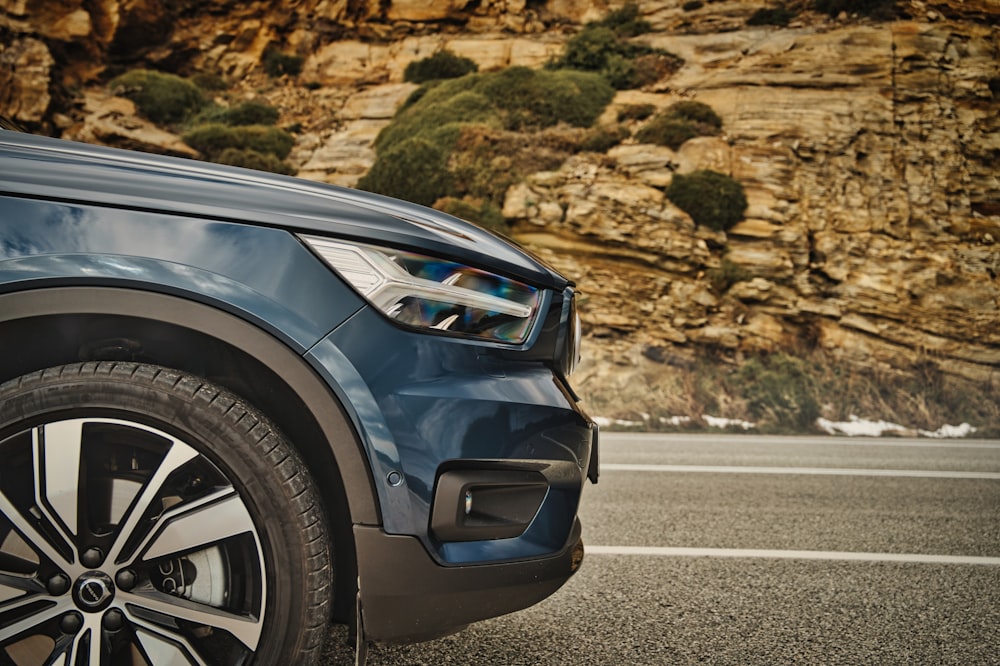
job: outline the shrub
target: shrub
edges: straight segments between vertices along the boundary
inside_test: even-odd
[[[149,70],[138,69],[130,71],[110,81],[109,86],[113,94],[131,99],[141,114],[156,124],[170,124],[182,122],[206,105],[206,101],[197,85],[186,79],[172,74]]]
[[[275,49],[267,49],[262,56],[262,62],[265,72],[272,77],[278,77],[284,75],[296,76],[300,73],[305,59],[301,56],[283,53]]]
[[[500,124],[499,115],[490,100],[482,94],[466,91],[460,91],[451,98],[429,97],[415,104],[400,110],[389,125],[380,132],[375,143],[376,150],[381,150],[412,137],[439,130],[444,127],[455,124],[468,123]]]
[[[214,107],[199,114],[198,123],[219,123],[231,126],[256,125],[274,125],[279,117],[279,111],[274,107],[254,101],[246,101],[230,108]]]
[[[451,124],[482,124],[498,128],[516,129],[549,127],[561,122],[580,127],[586,127],[593,123],[613,97],[614,92],[600,76],[574,71],[537,71],[522,67],[513,67],[502,71],[473,75],[432,85],[398,112],[391,124],[382,131],[376,141],[376,149],[381,150],[412,137],[422,135]]]
[[[723,294],[735,283],[750,280],[753,276],[751,272],[741,266],[725,258],[723,258],[718,268],[713,268],[706,271],[706,276],[712,286],[718,293]]]
[[[564,53],[558,64],[564,67],[578,69],[586,71],[601,71],[606,66],[608,57],[612,55],[627,55],[628,48],[610,28],[597,26],[586,28],[569,40],[565,47]]]
[[[358,183],[361,188],[428,205],[445,196],[469,196],[499,204],[506,188],[526,171],[558,154],[561,161],[577,146],[579,135],[571,141],[573,147],[553,149],[533,143],[540,131],[562,123],[579,127],[589,127],[612,99],[615,91],[597,74],[567,70],[533,70],[523,67],[514,67],[499,72],[473,73],[462,77],[425,83],[407,102],[375,140],[377,158],[370,172]],[[528,129],[534,132],[528,139],[511,131]],[[422,169],[429,172],[428,182],[422,182]],[[421,165],[420,159],[430,159],[430,166]]]
[[[410,62],[404,70],[404,80],[408,82],[421,83],[432,80],[456,78],[478,71],[478,65],[472,60],[455,54],[447,50],[442,50],[426,58]]]
[[[637,133],[637,138],[640,142],[668,146],[675,151],[686,141],[699,135],[691,123],[682,119],[665,116],[661,116],[654,119],[642,127]]]
[[[376,192],[428,206],[450,193],[451,181],[447,166],[448,153],[439,146],[423,138],[415,137],[403,141],[382,152],[369,171],[357,184],[360,189]]]
[[[646,25],[638,34],[648,29],[648,23],[627,19],[633,12],[637,15],[638,9],[633,5],[627,5],[619,12],[626,12],[618,18],[615,12],[603,21],[589,24],[567,42],[562,56],[551,63],[550,68],[567,68],[600,73],[617,89],[635,88],[656,81],[665,73],[676,70],[683,61],[668,52],[645,45],[626,41],[623,37],[631,36],[636,25]]]
[[[191,77],[191,81],[203,90],[210,91],[219,91],[228,89],[230,86],[220,75],[213,73],[197,73]]]
[[[815,0],[814,5],[815,9],[834,17],[842,12],[850,14],[856,14],[882,20],[890,20],[896,17],[897,9],[895,0]]]
[[[675,174],[666,192],[667,197],[677,206],[691,216],[695,223],[719,231],[724,231],[729,229],[742,219],[747,203],[742,185],[730,177],[710,170],[700,170],[687,175]]]
[[[655,112],[656,107],[652,104],[636,104],[632,105],[626,105],[619,110],[617,117],[618,121],[644,120],[652,116]]]
[[[454,192],[476,199],[484,199],[500,205],[508,188],[522,178],[524,174],[555,169],[571,154],[577,150],[581,132],[559,128],[529,133],[512,132],[481,125],[463,125],[448,162]]]
[[[512,130],[549,127],[562,122],[578,127],[586,127],[592,124],[615,95],[612,88],[598,76],[581,72],[569,71],[538,71],[523,67],[511,67],[484,79],[479,88],[503,114],[503,126]]]
[[[506,233],[509,229],[498,206],[490,201],[465,198],[448,197],[438,202],[437,207],[442,211],[491,230],[501,233]]]
[[[686,12],[694,11],[700,9],[704,7],[704,3],[700,0],[689,0],[684,2],[682,6],[682,10]]]
[[[634,73],[629,87],[638,88],[655,83],[666,76],[676,72],[683,64],[682,59],[665,52],[656,52],[638,55],[633,61]]]
[[[186,143],[200,152],[209,159],[214,161],[224,150],[232,148],[246,150],[253,150],[260,153],[273,155],[282,161],[288,155],[294,143],[294,137],[285,131],[275,127],[256,125],[233,127],[216,123],[209,123],[194,128],[184,134],[182,138]]]
[[[609,28],[622,37],[632,37],[649,32],[652,24],[641,18],[638,5],[634,3],[628,3],[619,9],[611,12],[595,25]]]
[[[820,415],[818,396],[818,382],[814,376],[816,372],[802,359],[780,353],[749,359],[733,376],[748,404],[751,415],[765,430],[786,429],[791,424],[798,433],[815,429],[815,421]]]
[[[622,126],[615,126],[613,127],[601,127],[590,131],[584,138],[580,145],[580,150],[603,153],[620,143],[630,135],[628,129]]]
[[[795,17],[795,12],[782,5],[774,8],[762,8],[756,11],[747,21],[747,25],[764,25],[787,26],[791,20]]]
[[[714,111],[711,107],[703,103],[694,101],[681,101],[670,106],[665,112],[669,115],[685,119],[698,125],[701,130],[705,133],[721,129],[722,123],[721,119]]]
[[[247,101],[225,110],[222,115],[222,122],[233,126],[254,125],[275,125],[280,115],[278,109],[269,105],[253,101]]]
[[[640,86],[634,83],[636,76],[636,66],[635,61],[618,54],[611,54],[606,58],[605,65],[600,71],[601,75],[609,82],[611,86],[617,90],[621,90]]]
[[[699,102],[683,101],[672,105],[651,120],[638,131],[637,137],[641,142],[665,145],[676,151],[686,141],[697,136],[708,136],[720,134],[722,122],[718,115],[709,106]]]
[[[295,170],[272,154],[266,154],[250,149],[226,148],[215,157],[214,161],[221,164],[236,166],[294,176]]]

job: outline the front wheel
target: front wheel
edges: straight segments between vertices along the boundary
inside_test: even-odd
[[[331,598],[331,557],[323,513],[313,482],[293,448],[259,412],[235,396],[199,378],[155,366],[129,363],[80,363],[31,374],[0,385],[0,664],[27,666],[46,664],[156,666],[161,665],[313,663],[321,652]]]

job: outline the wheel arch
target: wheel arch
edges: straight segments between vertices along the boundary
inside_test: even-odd
[[[87,360],[140,360],[199,375],[238,394],[272,418],[298,450],[316,478],[326,507],[335,556],[336,595],[334,617],[346,621],[353,610],[357,571],[353,524],[379,525],[379,510],[370,471],[358,437],[342,404],[302,357],[264,330],[236,316],[210,306],[170,295],[113,287],[54,287],[0,294],[0,337],[5,351],[0,357],[0,382],[52,366]]]

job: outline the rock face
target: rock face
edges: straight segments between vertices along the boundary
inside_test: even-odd
[[[703,348],[735,362],[751,353],[805,346],[823,348],[846,364],[898,372],[924,362],[983,385],[1000,387],[1000,2],[993,0],[900,1],[905,19],[888,22],[803,12],[788,27],[747,27],[748,17],[771,2],[718,0],[694,9],[679,0],[639,2],[654,31],[634,39],[684,58],[681,70],[644,89],[619,92],[601,122],[618,125],[618,111],[640,104],[660,109],[682,99],[707,103],[723,118],[723,136],[692,139],[676,150],[627,140],[604,154],[577,154],[555,171],[534,174],[507,192],[503,210],[514,235],[578,281],[584,289],[583,312],[590,348],[581,388],[588,395],[614,389],[653,364],[687,363]],[[173,136],[158,136],[101,93],[101,73],[144,64],[185,74],[213,70],[283,109],[283,121],[304,128],[291,158],[305,177],[352,186],[374,161],[373,140],[414,88],[401,79],[406,64],[445,48],[475,60],[483,70],[516,65],[539,67],[558,53],[575,29],[621,3],[585,3],[575,0],[462,2],[317,0],[195,3],[50,1],[0,0],[0,111],[39,130],[85,140],[185,153]],[[663,195],[674,174],[707,168],[729,174],[744,185],[749,205],[744,220],[724,234],[699,227]],[[305,61],[300,76],[269,81],[261,72],[261,55],[270,47],[301,55]],[[72,85],[85,89],[77,97],[62,93]]]

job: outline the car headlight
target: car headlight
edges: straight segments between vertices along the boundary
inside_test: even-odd
[[[302,236],[303,240],[344,279],[368,301],[390,319],[414,328],[475,337],[515,344],[523,343],[529,336],[538,314],[541,292],[534,287],[482,270],[446,260],[410,252],[311,236]]]

